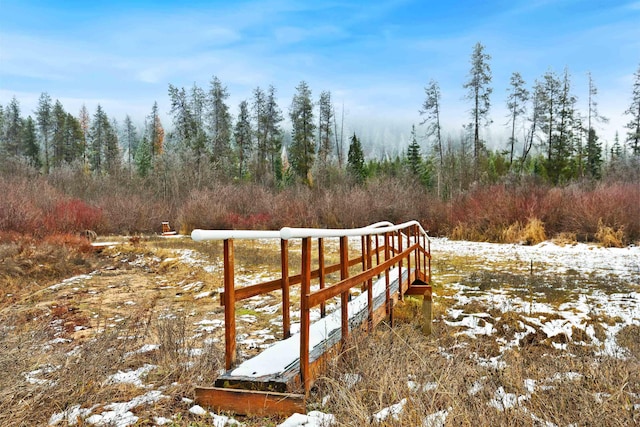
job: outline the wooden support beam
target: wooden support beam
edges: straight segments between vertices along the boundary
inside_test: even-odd
[[[390,274],[389,269],[385,269],[385,294],[386,310],[386,314],[389,315],[391,306],[390,297]],[[389,234],[388,232],[384,234],[384,259],[386,263],[390,257],[390,249]]]
[[[300,375],[306,395],[310,391],[311,385],[309,358],[309,351],[310,321],[309,298],[311,278],[311,238],[306,237],[302,239],[302,252],[301,273],[302,277],[300,302],[301,308],[300,317],[301,321],[300,332]]]
[[[228,370],[232,368],[236,360],[236,335],[235,312],[235,296],[234,273],[234,249],[233,240],[227,238],[224,242],[224,253],[223,257],[224,269],[225,307],[224,315],[225,317],[225,368]]]
[[[344,344],[345,344],[349,334],[348,312],[349,292],[349,287],[341,292],[341,341],[344,349]],[[349,275],[347,259],[348,261],[348,240],[346,236],[340,237],[340,266],[341,264],[340,276],[341,280],[346,280]]]
[[[283,333],[283,339],[290,337],[290,295],[289,272],[288,242],[289,241],[283,239],[281,241],[281,274],[282,296],[282,311]]]
[[[318,261],[319,265],[318,269],[319,273],[319,288],[324,290],[325,286],[325,274],[324,243],[324,239],[319,237],[318,242]],[[321,318],[324,318],[326,315],[326,304],[323,302],[320,306]]]
[[[373,294],[372,296],[373,288],[373,276],[368,278],[366,283],[367,289],[367,296],[368,318],[368,325],[370,331],[373,327]],[[370,270],[372,267],[371,240],[371,236],[367,235],[365,239],[366,241],[366,270]]]
[[[233,412],[238,414],[262,416],[279,415],[288,416],[294,413],[306,413],[306,395],[235,389],[228,389],[213,387],[197,387],[195,391],[195,400],[197,404],[212,408],[217,412]]]
[[[422,311],[423,319],[423,334],[429,336],[432,332],[432,289],[430,285],[423,295]]]

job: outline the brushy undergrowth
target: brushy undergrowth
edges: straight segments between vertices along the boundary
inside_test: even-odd
[[[384,220],[397,223],[416,218],[432,234],[460,239],[501,242],[522,241],[530,244],[560,235],[573,236],[579,241],[597,241],[606,246],[618,246],[640,241],[640,182],[604,182],[594,186],[588,183],[559,187],[551,187],[530,182],[479,186],[444,201],[426,188],[407,184],[399,178],[373,179],[360,186],[336,184],[326,188],[310,188],[300,185],[277,189],[246,183],[226,183],[215,181],[197,188],[180,186],[155,188],[155,184],[133,177],[97,177],[59,172],[48,177],[0,177],[0,186],[6,189],[6,196],[0,200],[0,229],[39,236],[51,233],[73,233],[91,228],[101,234],[118,234],[160,232],[161,221],[169,221],[176,230],[186,234],[195,228],[228,229],[278,229],[285,226],[343,228],[362,226]]]

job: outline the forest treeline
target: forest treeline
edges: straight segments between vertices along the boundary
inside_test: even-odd
[[[509,140],[496,150],[484,137],[486,125],[491,122],[492,80],[489,56],[480,42],[473,47],[468,78],[463,84],[470,111],[468,124],[457,130],[442,128],[439,82],[431,80],[425,88],[425,102],[418,107],[420,123],[412,128],[410,142],[404,153],[391,157],[365,158],[362,141],[356,134],[344,135],[344,116],[337,113],[330,91],[321,91],[316,101],[307,82],[299,82],[286,114],[277,103],[277,88],[257,88],[232,111],[226,86],[214,75],[206,89],[195,84],[188,88],[168,85],[171,123],[162,123],[157,103],[152,106],[141,129],[128,114],[121,123],[110,117],[99,104],[92,114],[83,106],[77,116],[67,111],[59,101],[42,92],[36,110],[24,117],[16,97],[0,108],[0,168],[5,186],[21,186],[24,179],[43,182],[62,194],[107,211],[125,202],[117,199],[139,197],[139,205],[119,214],[145,216],[157,220],[157,214],[180,221],[183,228],[208,225],[223,227],[272,227],[283,222],[273,218],[279,215],[295,222],[281,225],[348,226],[364,224],[339,213],[287,215],[292,207],[284,203],[280,214],[264,206],[215,208],[216,204],[228,204],[243,193],[260,191],[286,199],[299,197],[312,203],[326,202],[345,193],[368,194],[373,187],[386,196],[385,183],[408,198],[419,196],[446,207],[481,193],[483,188],[510,188],[519,193],[521,188],[572,189],[588,192],[606,185],[632,192],[621,198],[633,202],[638,193],[640,170],[640,66],[636,72],[626,115],[630,121],[609,147],[604,147],[596,131],[598,124],[608,120],[597,111],[597,88],[590,74],[585,112],[577,109],[568,69],[559,74],[550,69],[528,87],[518,72],[512,74],[505,104],[509,112]],[[141,219],[117,220],[115,215],[109,220],[95,225],[111,232],[148,231],[152,225]],[[343,200],[344,205],[372,211],[381,202],[389,206],[370,219],[404,219],[404,210],[390,201],[375,202],[370,196],[365,206]],[[187,219],[187,213],[202,195],[229,200],[205,203],[211,210]],[[459,224],[451,213],[431,228],[450,235]],[[530,209],[519,212],[519,223],[545,214]],[[625,227],[628,237],[634,226],[611,218],[608,227]],[[234,187],[240,190],[217,193],[211,190]],[[259,196],[251,201],[273,202]],[[597,232],[591,225],[585,235]],[[11,214],[5,203],[4,216]],[[310,212],[319,207],[306,206]]]

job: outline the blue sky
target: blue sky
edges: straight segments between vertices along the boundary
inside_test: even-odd
[[[481,42],[492,57],[493,89],[491,116],[494,122],[485,135],[502,145],[506,139],[506,91],[511,73],[518,70],[529,85],[550,68],[560,74],[568,66],[580,107],[586,108],[587,72],[591,72],[597,87],[600,112],[611,120],[598,130],[605,139],[612,140],[615,130],[623,131],[624,113],[630,102],[633,74],[640,65],[640,1],[515,0],[458,1],[385,0],[381,1],[323,1],[305,2],[298,0],[248,1],[64,1],[0,0],[0,104],[6,105],[14,94],[20,100],[24,116],[33,112],[40,92],[46,91],[76,115],[83,102],[92,113],[99,102],[109,115],[121,121],[127,113],[140,123],[157,100],[169,128],[167,85],[207,87],[214,74],[229,88],[231,110],[235,115],[239,101],[249,98],[254,87],[273,85],[278,89],[279,103],[286,115],[296,84],[305,79],[316,98],[322,90],[330,90],[339,112],[344,102],[346,128],[363,134],[364,140],[378,147],[405,143],[412,123],[420,123],[418,112],[424,97],[424,86],[433,78],[441,85],[443,125],[450,134],[458,137],[462,124],[468,122],[469,105],[464,99],[471,50],[476,42]]]

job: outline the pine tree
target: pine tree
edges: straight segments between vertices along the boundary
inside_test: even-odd
[[[593,80],[591,73],[589,71],[588,76],[588,103],[587,126],[582,129],[586,134],[587,140],[585,153],[587,157],[587,173],[593,178],[595,178],[594,171],[594,167],[593,163],[595,154],[593,150],[597,149],[599,151],[597,156],[600,163],[602,162],[601,155],[602,148],[600,143],[597,142],[597,136],[593,125],[598,122],[603,123],[607,123],[609,119],[600,115],[598,111],[596,99],[595,98],[598,92]],[[580,145],[577,150],[578,158],[578,167],[579,175],[582,176],[584,171],[582,155],[582,148]],[[601,177],[601,163],[597,167],[598,171],[597,176]],[[595,137],[595,140],[590,139]]]
[[[107,145],[107,141],[109,137],[110,125],[108,117],[102,108],[100,104],[98,104],[89,131],[89,162],[91,170],[98,174],[102,173],[104,169],[105,157],[105,152]]]
[[[154,103],[151,112],[147,119],[148,126],[147,131],[148,133],[152,159],[162,154],[163,153],[164,139],[164,130],[159,115],[159,109],[156,101]]]
[[[107,123],[105,144],[104,147],[105,167],[108,172],[112,174],[117,173],[121,165],[121,158],[117,131],[118,125],[114,118],[111,123]],[[164,137],[164,133],[162,130],[162,138]]]
[[[89,113],[84,103],[81,107],[79,114],[79,121],[80,125],[83,135],[83,147],[82,154],[83,152],[82,162],[84,167],[87,167],[89,150],[88,143],[89,136],[90,118]]]
[[[311,101],[311,91],[305,81],[301,81],[297,87],[293,99],[290,110],[290,117],[292,125],[292,140],[289,152],[289,159],[293,170],[298,177],[304,180],[308,184],[312,184],[312,181],[310,172],[314,162],[315,154],[314,134],[315,130],[315,126],[313,118],[313,105]]]
[[[50,96],[45,92],[40,95],[38,106],[36,113],[36,119],[44,153],[44,165],[45,173],[48,174],[50,170],[50,151],[51,151],[49,142],[51,137],[53,122],[52,105]]]
[[[67,114],[59,100],[56,100],[51,113],[52,117],[51,130],[52,131],[51,144],[52,153],[51,160],[51,167],[58,167],[63,163],[65,155],[65,140],[64,131]]]
[[[625,112],[625,115],[630,115],[631,119],[625,126],[628,130],[627,136],[626,140],[634,156],[640,156],[640,65],[634,75],[635,79],[632,92],[632,101],[629,107]]]
[[[407,149],[406,161],[410,172],[414,177],[419,178],[421,177],[423,171],[422,166],[422,156],[420,146],[417,141],[416,133],[415,129],[415,125],[412,125],[411,137],[411,141]]]
[[[594,129],[590,127],[586,149],[586,158],[587,162],[586,167],[587,174],[594,179],[600,179],[602,176],[602,146],[598,141],[598,137]]]
[[[250,156],[253,147],[252,134],[248,102],[244,99],[239,106],[239,112],[234,133],[234,137],[237,150],[238,162],[238,178],[242,178],[246,174],[245,165]]]
[[[136,128],[133,124],[132,120],[129,115],[126,115],[124,120],[123,127],[123,145],[127,150],[127,165],[129,170],[131,170],[134,158],[137,148],[138,144]]]
[[[464,88],[469,90],[466,98],[472,102],[471,117],[472,120],[468,127],[473,133],[474,173],[474,179],[477,179],[479,167],[480,157],[484,148],[484,144],[480,137],[480,126],[487,125],[491,122],[488,116],[490,107],[490,96],[493,90],[489,85],[492,79],[491,70],[488,62],[492,57],[484,52],[485,47],[478,42],[474,47],[471,59],[471,68],[468,82],[464,84]]]
[[[426,133],[427,138],[431,137],[435,137],[434,150],[438,155],[440,168],[442,168],[444,161],[444,157],[442,143],[440,119],[440,104],[441,94],[439,85],[435,80],[431,80],[429,84],[425,89],[425,101],[423,102],[422,109],[419,111],[420,115],[425,117],[420,124],[423,125],[427,124]]]
[[[23,121],[21,115],[20,106],[18,101],[14,95],[6,108],[4,120],[5,124],[2,134],[2,144],[0,147],[0,152],[3,156],[12,157],[17,157],[23,154],[21,142]]]
[[[64,121],[63,136],[63,161],[70,164],[78,160],[84,160],[86,145],[84,138],[84,133],[80,121],[71,114],[67,113]]]
[[[517,142],[515,135],[516,126],[518,118],[526,113],[526,103],[529,97],[529,91],[524,87],[525,83],[519,72],[514,72],[511,77],[510,82],[510,87],[508,90],[507,107],[510,113],[509,116],[509,120],[511,124],[511,135],[509,141],[510,150],[509,165],[511,166],[514,158],[515,146]]]
[[[227,89],[215,75],[210,84],[208,103],[209,111],[209,128],[212,140],[211,151],[212,161],[220,166],[224,166],[228,165],[230,158],[231,120],[231,118],[226,101],[229,97]]]
[[[328,91],[322,91],[318,103],[319,110],[318,131],[318,158],[322,166],[325,168],[328,162],[328,157],[332,150],[332,136],[333,106],[331,100],[331,93]]]
[[[357,183],[362,183],[366,178],[366,172],[363,149],[361,144],[355,133],[354,133],[350,141],[347,164],[347,171]]]
[[[40,149],[37,137],[36,125],[31,116],[28,116],[26,120],[23,121],[22,132],[22,145],[24,152],[24,154],[28,160],[29,164],[36,169],[38,169],[42,166],[40,158]]]
[[[152,166],[151,146],[147,135],[144,135],[138,147],[134,158],[138,174],[142,177],[148,176]]]

